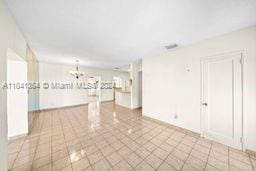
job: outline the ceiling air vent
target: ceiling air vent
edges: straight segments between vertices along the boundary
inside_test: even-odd
[[[175,44],[171,44],[164,47],[167,49],[172,49],[177,47],[179,45]]]

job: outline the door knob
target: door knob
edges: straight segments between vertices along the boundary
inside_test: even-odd
[[[201,105],[207,106],[209,104],[205,103],[201,103]]]

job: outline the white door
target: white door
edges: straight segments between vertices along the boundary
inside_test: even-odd
[[[208,138],[227,145],[231,146],[235,148],[242,149],[242,144],[241,140],[242,136],[242,53],[230,53],[230,54],[208,58],[202,59],[202,97],[201,101],[202,109],[202,132],[204,137]]]

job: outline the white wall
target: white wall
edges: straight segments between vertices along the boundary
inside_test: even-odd
[[[15,23],[7,9],[5,3],[1,0],[0,1],[0,38],[0,82],[6,81],[7,75],[7,67],[6,69],[7,63],[7,48],[11,48],[12,49],[18,54],[25,59],[26,53],[26,42]],[[1,89],[0,92],[0,138],[0,170],[2,171],[7,170],[7,99],[6,90]]]
[[[120,92],[116,91],[115,96],[115,102],[116,104],[130,109],[131,107],[132,109],[131,104],[131,93],[129,92]]]
[[[139,63],[132,63],[131,66],[131,70],[130,72],[132,80],[131,93],[131,108],[133,109],[138,108],[142,106],[142,90],[141,83],[142,85],[141,76],[141,69],[140,71],[141,64]]]
[[[78,80],[69,74],[69,71],[75,69],[75,66],[60,65],[56,64],[43,63],[39,63],[39,78],[40,82],[53,82],[51,81],[68,83],[75,82],[79,81],[83,82],[87,82],[88,76],[101,76],[101,82],[105,82],[112,81],[114,76],[118,76],[124,79],[128,79],[128,73],[111,70],[94,69],[92,68],[79,67],[79,69],[85,72],[87,76],[83,76]],[[69,90],[54,90],[50,89],[44,90],[46,89],[41,88],[39,94],[40,109],[45,109],[59,107],[75,105],[88,103],[87,90],[81,90],[77,89]],[[101,90],[101,100],[104,101],[113,100],[113,90]]]
[[[200,133],[200,58],[213,55],[235,51],[242,51],[244,54],[244,122],[244,128],[245,148],[256,151],[256,78],[256,27],[249,28],[227,34],[199,42],[195,44],[170,50],[163,54],[162,55],[143,59],[143,114],[175,125],[195,131]],[[178,118],[174,119],[174,114],[178,114]]]
[[[21,135],[27,134],[28,132],[28,97],[27,90],[25,89],[14,89],[12,88],[7,90],[7,103],[8,125],[8,136],[9,138]],[[7,82],[10,83],[26,83],[27,81],[27,64],[25,61],[19,60],[8,59],[7,64]]]
[[[142,107],[142,71],[139,71],[138,76],[138,107]]]

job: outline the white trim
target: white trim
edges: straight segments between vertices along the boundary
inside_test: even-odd
[[[242,82],[241,89],[242,93],[241,91],[242,98],[241,96],[242,106],[241,105],[242,110],[242,116],[241,120],[242,124],[241,122],[242,126],[242,136],[241,134],[242,141],[241,145],[242,147],[242,151],[245,151],[245,145],[244,130],[245,130],[244,127],[244,93],[245,95],[244,88],[245,83],[244,80],[244,53],[242,52],[240,52],[241,58],[241,84]]]

